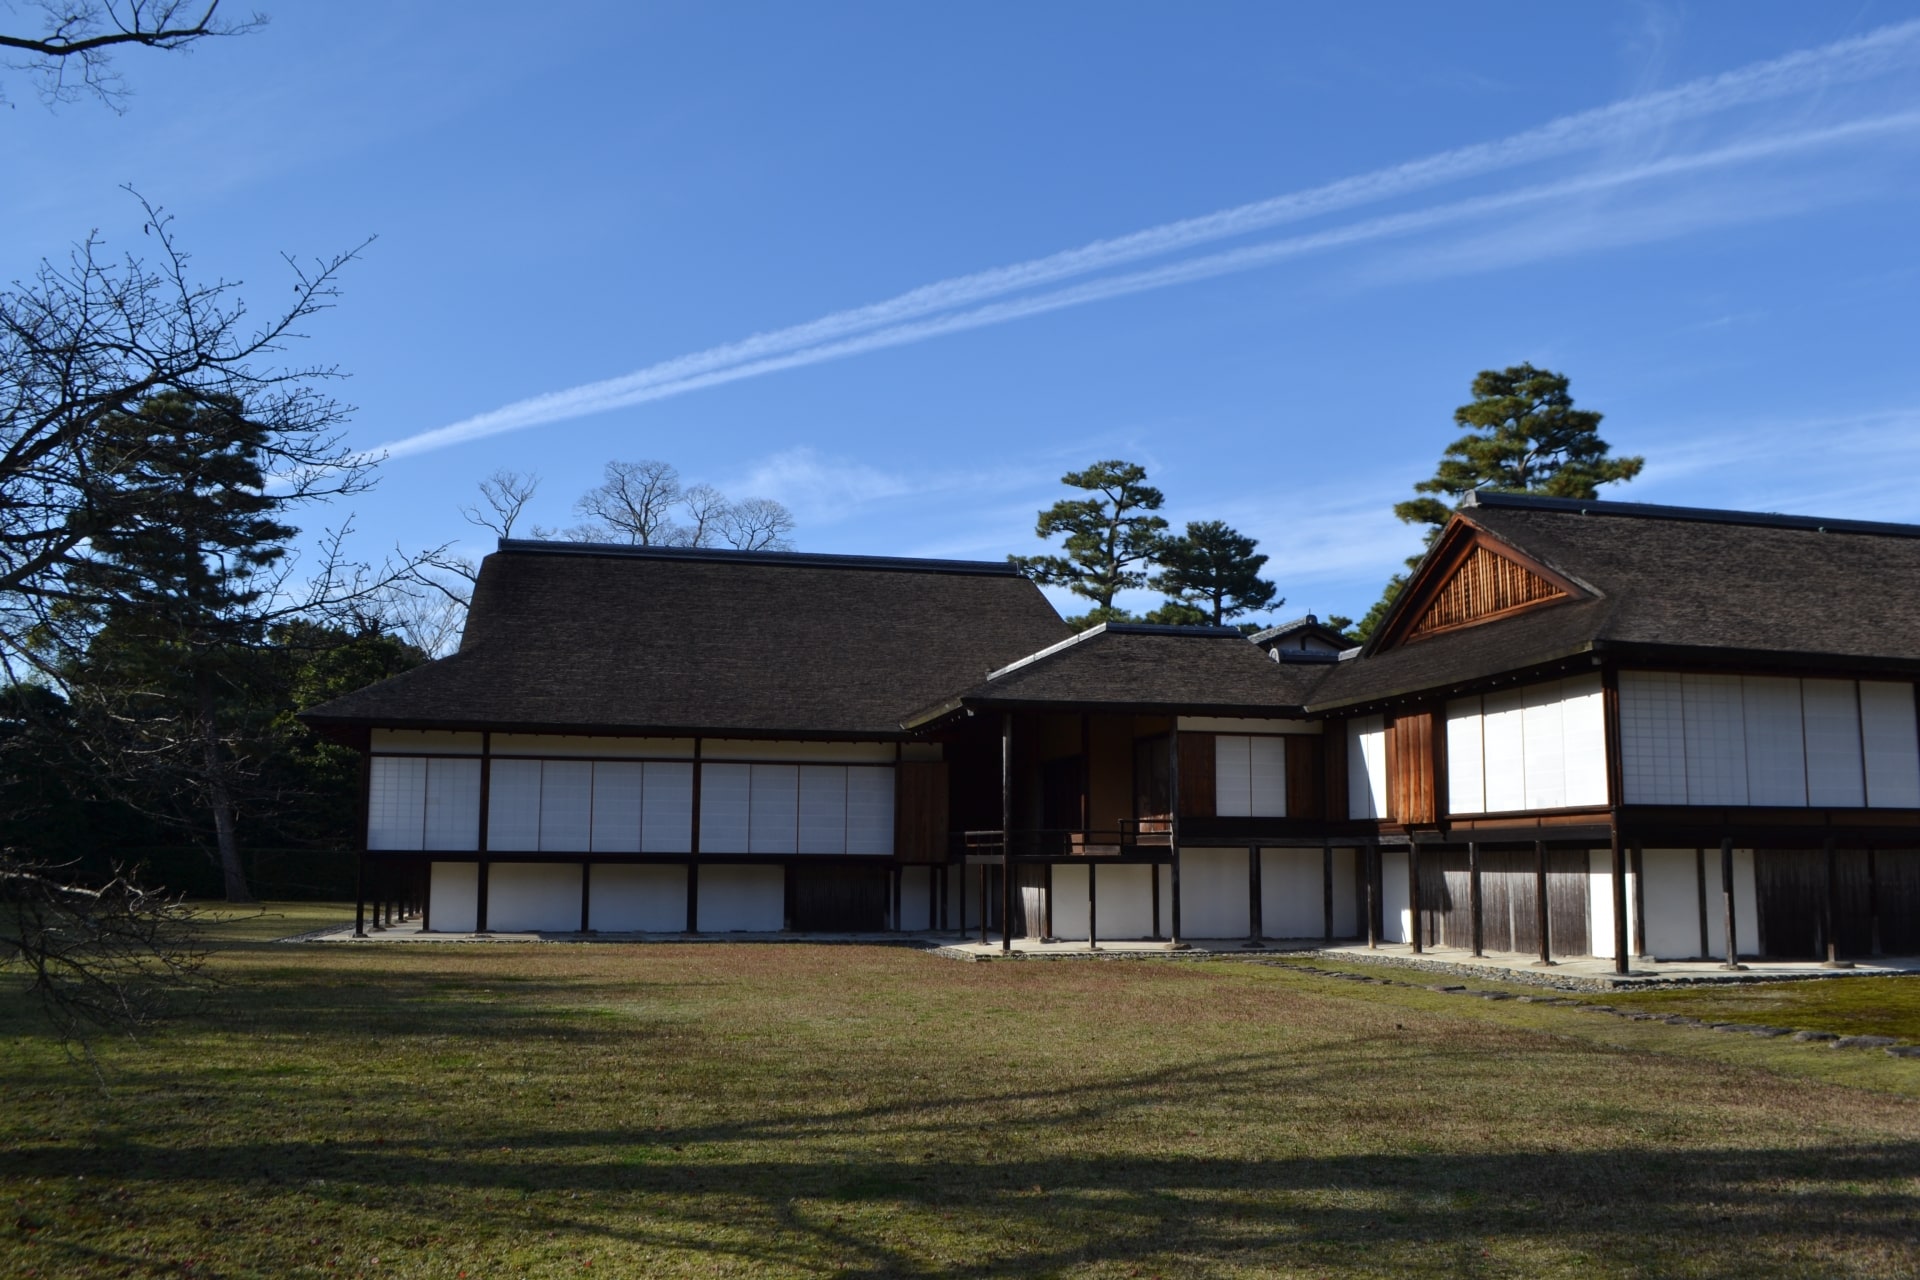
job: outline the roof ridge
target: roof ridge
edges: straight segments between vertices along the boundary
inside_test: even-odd
[[[838,568],[1015,577],[1022,576],[1017,568],[1006,561],[977,561],[830,553],[659,546],[501,538],[496,549],[504,553],[649,559],[822,568]]]
[[[1574,499],[1486,490],[1472,490],[1462,499],[1461,508],[1504,508],[1634,518],[1795,529],[1817,532],[1855,533],[1920,539],[1920,525],[1720,509],[1677,506],[1596,499]]]
[[[1237,628],[1164,624],[1102,622],[989,672],[984,680],[990,682],[1095,637],[1108,634],[1169,635],[1184,638],[1222,638],[1247,639]]]

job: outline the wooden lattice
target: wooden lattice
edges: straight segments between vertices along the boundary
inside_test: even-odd
[[[1515,561],[1476,545],[1434,596],[1411,631],[1409,638],[1448,628],[1457,627],[1526,606],[1565,597],[1566,592]]]

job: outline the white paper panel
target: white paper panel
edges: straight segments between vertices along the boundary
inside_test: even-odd
[[[1486,811],[1485,794],[1481,699],[1473,697],[1449,703],[1446,712],[1448,793],[1448,811],[1452,814],[1478,814]]]
[[[798,851],[804,853],[845,853],[847,839],[847,814],[846,767],[837,765],[806,765],[799,768],[799,818]]]
[[[1286,813],[1286,743],[1283,737],[1266,736],[1250,738],[1250,807],[1252,817],[1284,817]]]
[[[846,848],[849,854],[891,855],[893,851],[894,829],[894,770],[890,767],[849,766],[846,771],[848,823]]]
[[[387,752],[410,752],[440,755],[480,755],[483,744],[483,735],[477,732],[460,732],[421,730],[400,730],[375,728],[370,732],[370,751],[376,754]]]
[[[610,757],[625,758],[648,757],[691,758],[693,754],[693,738],[642,738],[603,736],[495,733],[492,740],[492,753],[497,756],[560,757]]]
[[[797,847],[798,769],[795,765],[773,764],[756,764],[751,766],[751,781],[749,851],[761,853],[793,853]]]
[[[593,764],[583,761],[548,761],[543,764],[540,809],[540,850],[550,852],[584,852],[590,848]]]
[[[1409,857],[1404,849],[1382,848],[1379,853],[1381,881],[1382,941],[1406,943],[1412,941],[1412,923],[1409,892]]]
[[[436,758],[428,760],[425,823],[425,848],[439,850],[472,850],[478,847],[480,762],[476,759],[454,759]]]
[[[1687,782],[1683,679],[1677,674],[1623,671],[1619,677],[1623,766],[1624,800],[1630,804],[1686,804]]]
[[[1804,807],[1807,803],[1807,779],[1802,727],[1801,682],[1794,678],[1749,676],[1742,679],[1743,707],[1749,802],[1755,805]]]
[[[416,850],[423,848],[427,761],[420,758],[392,758],[374,757],[369,762],[369,782],[367,847],[371,849]]]
[[[535,851],[539,845],[541,791],[541,762],[529,760],[492,760],[490,766],[488,821],[488,848],[494,851]]]
[[[1386,817],[1387,803],[1384,721],[1380,716],[1359,717],[1349,722],[1348,765],[1349,817],[1357,819],[1370,819]]]
[[[1682,676],[1687,778],[1687,803],[1697,805],[1746,805],[1748,801],[1747,773],[1741,679],[1736,676],[1688,674]]]
[[[1647,910],[1646,943],[1649,953],[1659,960],[1694,958],[1700,954],[1699,913],[1699,873],[1696,850],[1644,849],[1641,857],[1645,880],[1643,892]]]
[[[749,804],[752,765],[707,763],[701,766],[700,848],[703,852],[722,853],[742,853],[748,851],[749,825]]]
[[[1603,806],[1609,803],[1607,784],[1607,734],[1604,695],[1599,674],[1562,680],[1561,687],[1565,775],[1565,804],[1571,807]]]
[[[1863,773],[1859,711],[1855,683],[1848,680],[1806,679],[1801,682],[1804,723],[1805,757],[1809,804],[1819,807],[1860,807],[1866,803]]]
[[[1860,682],[1861,735],[1864,744],[1867,803],[1873,807],[1920,807],[1920,735],[1916,726],[1913,684],[1902,682]]]
[[[593,764],[593,800],[591,846],[594,852],[635,852],[640,850],[645,766],[638,763],[600,763]]]
[[[683,932],[686,925],[686,869],[679,865],[625,865],[612,863],[595,865],[592,873],[590,927],[600,932]]]
[[[641,844],[642,851],[667,853],[688,852],[692,849],[692,803],[694,768],[692,764],[650,762],[644,766]]]
[[[1525,689],[1522,718],[1523,754],[1525,765],[1525,809],[1558,809],[1567,805],[1564,717],[1562,713],[1560,684],[1555,682]]]
[[[1324,928],[1324,857],[1321,849],[1271,848],[1262,851],[1262,928],[1265,937],[1290,939],[1321,938]]]
[[[1521,690],[1487,694],[1484,699],[1483,742],[1485,802],[1487,812],[1510,812],[1526,808],[1525,751],[1523,725],[1526,696]]]
[[[1249,752],[1250,738],[1240,735],[1215,735],[1215,767],[1216,815],[1222,817],[1245,817],[1251,814],[1251,798]]]
[[[701,754],[706,759],[803,763],[890,763],[895,759],[896,744],[883,742],[833,742],[709,739],[702,741]]]
[[[1249,896],[1250,882],[1247,851],[1233,849],[1191,848],[1181,851],[1182,936],[1197,939],[1244,938],[1249,934]]]

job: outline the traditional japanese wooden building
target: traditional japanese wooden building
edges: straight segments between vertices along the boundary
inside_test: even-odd
[[[430,930],[750,932],[974,929],[1009,946],[1014,938],[1356,938],[1557,956],[1829,958],[1920,952],[1920,527],[1481,493],[1468,497],[1366,647],[1336,652],[1339,635],[1310,618],[1249,637],[1231,629],[1109,625],[1073,635],[1033,585],[1002,564],[506,541],[485,561],[458,653],[314,710],[307,721],[365,752],[365,870],[377,902],[406,901]]]

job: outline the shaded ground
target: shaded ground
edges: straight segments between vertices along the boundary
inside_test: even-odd
[[[0,1275],[1077,1275],[1912,1275],[1920,1265],[1920,1063],[1303,975],[1296,966],[1145,961],[964,965],[893,948],[782,946],[288,946],[263,939],[320,926],[305,916],[234,918],[211,963],[225,983],[202,1012],[141,1045],[102,1045],[113,1087],[106,1096],[47,1040],[12,990],[0,992]]]

